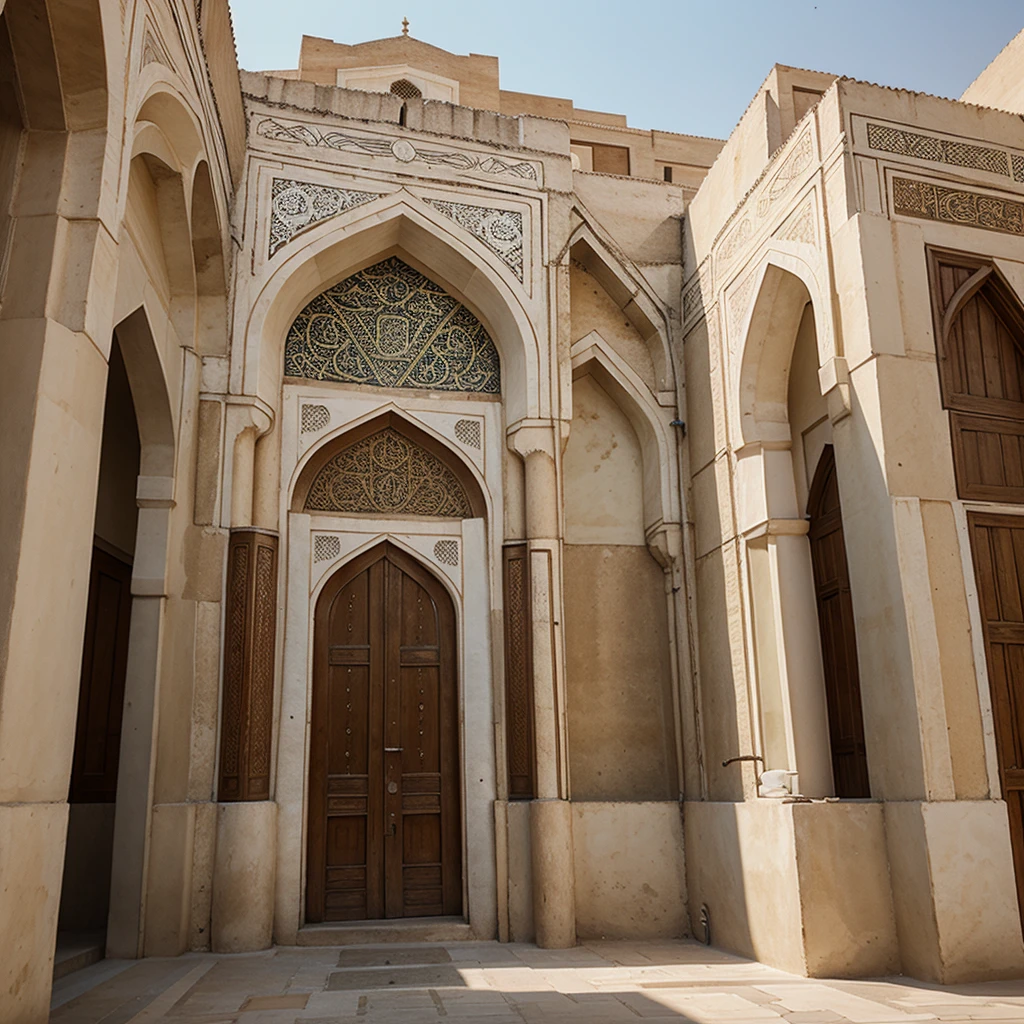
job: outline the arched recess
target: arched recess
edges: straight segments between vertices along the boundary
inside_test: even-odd
[[[563,562],[569,774],[573,798],[583,800],[642,801],[675,799],[681,790],[676,681],[674,584],[672,551],[678,551],[679,507],[675,449],[669,434],[671,411],[657,407],[648,388],[596,331],[573,345],[573,421],[562,461],[565,527]]]
[[[753,636],[751,666],[756,682],[759,738],[766,768],[796,771],[801,793],[818,798],[834,793],[824,674],[808,528],[805,513],[809,479],[823,440],[831,442],[831,424],[817,373],[823,361],[834,354],[828,317],[821,313],[818,284],[809,267],[791,254],[770,252],[755,272],[756,299],[741,323],[730,401],[735,437],[737,518],[745,540],[747,590]],[[806,452],[815,460],[808,468]]]
[[[199,164],[193,177],[190,218],[196,289],[196,350],[201,355],[222,355],[227,353],[227,298],[225,256],[223,248],[221,223],[214,196],[208,163],[204,159]]]
[[[667,313],[635,267],[627,266],[589,220],[585,220],[574,232],[569,241],[569,252],[595,279],[621,310],[648,347],[657,379],[657,390],[675,392],[675,373],[671,354]]]
[[[295,512],[328,510],[321,508],[310,508],[310,495],[321,474],[342,454],[363,442],[390,431],[406,441],[411,448],[427,453],[419,468],[432,475],[438,486],[454,492],[453,480],[458,484],[458,491],[450,496],[453,500],[445,501],[438,491],[438,503],[429,502],[423,508],[431,507],[432,511],[407,511],[409,506],[397,507],[390,513],[384,508],[344,511],[335,514],[351,514],[396,515],[406,517],[424,514],[460,518],[481,518],[487,515],[487,502],[479,480],[468,464],[452,449],[396,411],[388,411],[354,426],[318,446],[307,458],[298,473],[292,491],[290,510]],[[405,473],[407,462],[400,467],[396,465],[396,472]]]
[[[134,122],[137,130],[139,125],[152,124],[159,128],[176,154],[181,169],[194,167],[204,151],[201,124],[170,72],[163,72],[160,79],[151,85],[138,107]]]
[[[490,264],[491,254],[482,254],[466,239],[450,230],[451,221],[406,193],[396,193],[335,218],[307,231],[304,246],[276,267],[263,286],[244,325],[242,343],[232,348],[232,385],[240,391],[256,395],[276,409],[282,384],[284,340],[294,319],[311,299],[343,278],[394,254],[441,286],[479,317],[498,348],[502,366],[503,392],[507,423],[550,415],[550,400],[533,323],[520,297]]]
[[[124,710],[114,808],[110,899],[106,942],[111,955],[134,957],[140,956],[151,817],[151,802],[160,668],[171,511],[174,505],[175,427],[170,396],[151,325],[145,311],[140,307],[115,327],[114,334],[128,384],[139,441],[138,480],[128,482],[130,499],[135,507],[134,551],[125,553],[131,558],[131,602],[124,690]]]
[[[573,380],[589,375],[608,393],[627,416],[641,442],[643,453],[643,492],[645,533],[650,537],[663,524],[676,524],[681,521],[678,479],[678,456],[671,421],[674,417],[674,411],[657,405],[650,391],[636,373],[596,330],[575,343],[571,351]]]
[[[801,318],[809,303],[813,313],[819,365],[824,366],[837,355],[827,296],[811,267],[798,257],[788,253],[771,250],[753,273],[755,301],[740,320],[736,347],[731,346],[737,354],[734,365],[738,367],[731,404],[738,432],[736,448],[747,442],[789,440],[787,404],[788,370]]]
[[[189,228],[189,211],[185,196],[183,174],[151,151],[142,151],[132,158],[130,168],[125,223],[125,229],[134,242],[140,259],[150,274],[155,289],[165,303],[179,343],[187,347],[194,345],[196,306],[196,271]]]

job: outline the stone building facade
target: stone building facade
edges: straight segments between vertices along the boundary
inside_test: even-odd
[[[944,983],[1024,974],[1019,895],[1024,889],[1024,597],[1024,125],[1024,33],[955,102],[777,65],[726,142],[629,128],[623,118],[500,88],[496,58],[450,54],[405,35],[352,46],[304,37],[298,70],[238,72],[226,1],[9,0],[0,6],[0,190],[3,194],[0,617],[0,1020],[44,1021],[58,933],[102,932],[108,956],[133,957],[362,941],[482,938],[566,948],[580,938],[693,936],[801,974],[858,976],[897,972]]]

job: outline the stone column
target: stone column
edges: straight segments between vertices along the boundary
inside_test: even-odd
[[[81,146],[81,135],[72,132],[62,142],[54,132],[28,132],[23,136],[25,181],[32,182],[11,204],[11,249],[0,309],[0,345],[4,368],[0,383],[0,651],[0,991],[0,1016],[13,1024],[47,1019],[68,813],[67,796],[74,742],[112,319],[112,276],[117,263],[116,241],[98,217],[99,187],[76,179],[77,197],[70,205],[58,184],[67,177],[65,146]],[[106,137],[100,132],[84,132],[102,147]],[[66,204],[74,207],[74,221],[61,214]],[[98,181],[103,159],[91,160]]]
[[[278,534],[274,531],[253,526],[253,493],[256,441],[271,427],[270,415],[250,400],[229,400],[228,419],[229,438],[234,437],[229,465],[225,469],[225,493],[231,494],[227,515],[230,533],[225,589],[224,650],[219,762],[217,782],[217,833],[212,902],[211,942],[214,952],[240,952],[268,948],[272,941],[276,847],[276,806],[271,797],[273,721],[278,573]]]
[[[568,799],[565,717],[565,681],[560,620],[562,571],[555,441],[555,425],[548,423],[519,427],[511,437],[512,448],[525,459],[526,532],[529,564],[534,713],[535,791],[530,817],[534,915],[537,944],[543,948],[567,948],[575,945],[575,884],[573,860],[571,805]]]

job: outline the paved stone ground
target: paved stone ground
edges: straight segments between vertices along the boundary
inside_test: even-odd
[[[51,1024],[403,1024],[421,1024],[447,1019],[452,1024],[545,1024],[551,1022],[658,1024],[897,1024],[916,1021],[1024,1021],[1024,981],[940,988],[904,979],[869,981],[822,981],[799,978],[689,942],[636,943],[602,942],[556,952],[525,945],[474,943],[310,949],[280,948],[265,953],[230,957],[193,953],[179,958],[102,962],[59,981],[55,986]]]

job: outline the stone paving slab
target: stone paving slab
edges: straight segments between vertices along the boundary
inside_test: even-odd
[[[598,942],[563,951],[541,950],[530,945],[477,942],[326,948],[283,948],[241,956],[190,954],[174,959],[151,959],[112,969],[101,962],[56,982],[51,1024],[435,1024],[557,1024],[893,1024],[984,1021],[1024,1022],[1024,980],[943,987],[906,979],[838,980],[804,979],[688,941],[640,943]]]

